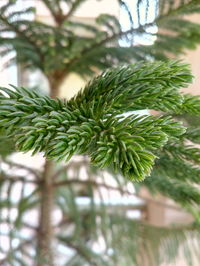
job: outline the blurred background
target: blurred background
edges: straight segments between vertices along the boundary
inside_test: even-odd
[[[158,192],[156,195],[152,195],[147,188],[124,179],[119,175],[114,175],[110,169],[102,171],[90,166],[87,156],[76,156],[67,163],[61,163],[55,166],[54,175],[58,187],[56,202],[52,211],[52,221],[55,234],[58,235],[53,244],[57,265],[114,265],[165,266],[170,265],[183,266],[187,265],[200,266],[199,254],[193,246],[198,245],[198,238],[189,227],[195,220],[192,214],[185,210],[172,199]],[[37,179],[43,170],[45,162],[43,154],[39,153],[33,156],[29,153],[19,153],[15,151],[12,144],[2,137],[1,143],[2,151],[0,166],[2,179],[1,188],[0,265],[34,265],[34,259],[36,255],[36,238],[39,222]],[[49,85],[48,80],[40,69],[27,68],[25,63],[9,62],[18,52],[13,49],[9,54],[0,56],[0,87],[7,87],[11,84],[17,86],[21,86],[39,91],[44,94],[49,94]],[[104,12],[117,18],[122,30],[126,32],[130,27],[130,18],[126,8],[117,1],[99,0],[87,0],[74,12],[71,21],[92,25],[96,25],[96,18]],[[36,21],[52,26],[56,26],[51,12],[44,1],[34,0],[18,0],[15,5],[10,7],[10,12],[18,10],[20,11],[31,6],[35,8],[35,12],[31,14],[25,14],[25,20]],[[200,46],[197,44],[194,50],[185,49],[179,54],[178,58],[191,65],[194,81],[190,87],[182,90],[195,95],[199,95],[200,67]],[[59,88],[59,98],[70,100],[90,79],[90,76],[81,76],[72,70],[63,81]],[[152,46],[157,39],[157,34],[165,34],[165,30],[155,23],[147,29],[152,34],[135,34],[130,44],[135,47],[145,46]],[[158,1],[150,1],[140,1],[140,23],[143,25],[155,19],[157,15]],[[126,5],[130,8],[132,18],[138,19],[137,1],[131,0],[125,0]],[[87,36],[91,34],[86,28],[77,26],[72,30],[80,36]],[[185,19],[195,23],[200,23],[200,14],[185,14]],[[131,38],[116,40],[118,47],[129,47]],[[67,1],[63,1],[61,7],[66,13],[70,10]],[[6,33],[2,30],[0,34],[4,38],[12,36],[12,31]],[[111,222],[109,217],[111,213],[119,214]],[[5,6],[9,1],[0,0],[0,7]],[[168,58],[177,58],[176,54],[168,52]],[[148,20],[145,16],[145,9],[148,2]],[[96,67],[94,74],[98,74],[102,71]],[[140,114],[149,114],[148,110],[142,110]],[[181,1],[175,1],[174,6],[179,5]],[[114,256],[116,248],[118,255]],[[111,256],[113,262],[108,262]],[[0,48],[3,52],[2,44]],[[71,241],[74,237],[75,242]]]

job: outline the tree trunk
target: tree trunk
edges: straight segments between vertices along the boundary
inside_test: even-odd
[[[54,265],[53,261],[52,242],[53,236],[52,223],[52,219],[51,219],[53,208],[54,188],[52,185],[52,179],[51,179],[54,166],[53,167],[53,162],[49,161],[46,161],[44,167],[44,168],[41,186],[41,200],[40,213],[39,224],[38,237],[37,250],[38,248],[37,257],[37,266],[52,266]]]
[[[37,261],[36,266],[54,266],[54,257],[52,245],[53,243],[53,238],[52,215],[53,211],[54,193],[54,188],[52,179],[54,170],[54,162],[45,160],[44,168],[41,182],[40,191],[41,195],[39,225],[38,231],[37,246]],[[53,87],[50,81],[50,97],[55,98],[58,96],[59,92],[58,86]],[[54,82],[54,86],[55,84],[57,82]]]

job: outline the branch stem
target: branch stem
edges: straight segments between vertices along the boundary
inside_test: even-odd
[[[2,160],[3,162],[11,167],[21,169],[23,169],[27,171],[33,175],[35,177],[36,177],[37,180],[40,180],[41,176],[40,170],[39,172],[37,169],[36,169],[26,166],[22,164],[7,160],[7,159],[2,158]]]
[[[161,23],[167,17],[173,16],[181,11],[182,5],[175,10],[170,10],[166,13],[159,16],[152,22],[146,23],[144,25],[142,24],[135,28],[132,27],[128,30],[124,31],[122,30],[118,32],[116,32],[111,35],[110,35],[99,41],[95,42],[89,47],[84,48],[79,55],[78,55],[73,58],[67,63],[66,68],[70,71],[72,65],[76,63],[82,58],[86,56],[92,51],[96,50],[99,47],[101,47],[110,43],[115,40],[119,39],[124,36],[127,36],[131,34],[141,34],[145,33],[148,28],[152,27]],[[68,74],[67,70],[66,72],[66,76]]]
[[[109,190],[114,190],[119,192],[119,193],[131,196],[136,196],[141,199],[150,202],[155,203],[155,204],[163,206],[167,208],[173,209],[177,211],[182,211],[181,207],[175,205],[162,202],[156,199],[151,198],[139,195],[137,193],[128,191],[128,190],[121,187],[116,187],[102,183],[96,182],[97,181],[85,180],[76,179],[72,179],[70,180],[66,180],[58,182],[53,183],[53,186],[57,187],[67,185],[79,184],[90,185],[97,188],[97,187],[101,187],[105,188]]]

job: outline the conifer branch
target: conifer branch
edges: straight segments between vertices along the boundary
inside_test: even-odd
[[[53,185],[57,187],[59,187],[77,184],[78,185],[82,184],[85,185],[89,185],[94,187],[98,189],[102,187],[108,190],[110,190],[117,191],[123,195],[136,196],[141,199],[145,200],[145,201],[154,203],[161,206],[172,209],[177,211],[181,211],[182,209],[178,206],[166,203],[167,202],[160,202],[162,201],[155,199],[157,198],[151,198],[139,195],[136,193],[128,191],[126,188],[113,186],[107,184],[94,181],[86,180],[75,179],[71,179],[69,180],[59,181],[54,183]],[[136,210],[145,208],[142,205],[141,207],[136,205],[135,208]]]
[[[5,263],[7,263],[12,255],[12,252],[16,252],[21,250],[25,247],[33,244],[34,240],[34,238],[30,238],[32,239],[25,240],[15,248],[14,249],[14,250],[8,252],[8,254],[4,258],[0,260],[0,265],[5,265]]]
[[[170,20],[170,18],[172,18],[177,15],[184,14],[189,8],[191,11],[190,7],[193,6],[196,8],[196,13],[200,4],[195,0],[193,0],[188,3],[182,6],[182,5],[179,6],[175,9],[169,9],[167,13],[162,13],[152,22],[146,23],[143,25],[139,24],[138,28],[133,28],[133,27],[128,30],[124,31],[122,30],[118,32],[116,32],[109,36],[109,35],[103,39],[92,44],[91,46],[87,47],[81,51],[80,55],[77,56],[67,63],[66,68],[66,69],[70,69],[72,65],[80,60],[80,58],[87,56],[87,54],[92,52],[92,51],[97,49],[117,39],[119,39],[130,34],[138,34],[145,33],[147,29],[156,25],[159,25],[161,28],[163,21],[165,24],[165,19]]]
[[[14,23],[10,23],[7,19],[7,18],[0,14],[0,21],[4,22],[6,26],[7,25],[10,29],[12,29],[15,34],[16,32],[16,35],[21,37],[24,41],[31,45],[31,46],[35,51],[40,59],[40,63],[42,64],[43,63],[43,59],[44,59],[43,55],[37,44],[32,40],[31,40],[30,36],[28,36],[16,26],[15,27]],[[38,65],[39,68],[43,69],[42,65]]]
[[[176,202],[185,207],[189,206],[189,205],[198,207],[200,202],[200,194],[199,190],[195,187],[187,183],[173,179],[168,178],[166,175],[164,179],[163,176],[157,175],[153,175],[149,178],[148,178],[144,181],[144,185],[148,187],[152,193],[153,191],[154,193],[158,191],[164,195],[172,199]]]
[[[87,0],[75,0],[71,5],[71,7],[68,12],[64,17],[63,15],[63,22],[68,20],[74,13],[81,4]]]
[[[200,97],[180,93],[179,89],[188,85],[193,80],[188,67],[177,62],[159,63],[143,63],[109,70],[94,79],[75,97],[69,101],[54,100],[23,88],[0,89],[0,125],[16,144],[17,149],[25,152],[31,150],[35,153],[41,150],[48,159],[69,160],[73,154],[87,154],[93,163],[99,167],[109,166],[125,176],[133,180],[141,180],[151,172],[151,177],[140,183],[154,192],[159,192],[175,200],[192,212],[198,221],[200,197],[198,189],[200,173],[198,165],[200,161],[200,150],[196,147],[187,145],[189,140],[199,144],[199,128],[188,130],[175,120],[184,114],[196,115],[197,126],[200,113]],[[2,34],[0,40],[0,56],[4,56],[15,50],[17,61],[29,67],[40,68],[48,79],[51,89],[51,96],[54,97],[67,74],[73,72],[83,75],[89,75],[121,63],[127,64],[136,60],[166,59],[167,52],[177,56],[186,48],[193,49],[200,41],[199,25],[180,18],[184,15],[200,12],[200,0],[181,0],[177,2],[164,0],[156,1],[155,17],[154,21],[148,19],[151,0],[136,0],[138,27],[134,27],[132,14],[127,4],[125,8],[129,17],[130,29],[124,32],[117,18],[103,13],[93,25],[75,21],[72,17],[77,8],[85,0],[64,0],[70,6],[67,14],[61,8],[62,0],[43,0],[57,24],[52,27],[41,22],[23,19],[32,10],[14,11],[15,0],[0,8],[0,25]],[[6,197],[1,198],[1,205],[8,209],[8,215],[5,220],[1,217],[2,221],[17,228],[9,233],[10,247],[2,263],[26,264],[18,254],[32,250],[30,246],[23,252],[12,245],[14,237],[23,243],[24,228],[37,229],[36,257],[29,253],[31,261],[38,259],[38,265],[55,263],[51,245],[53,240],[51,217],[54,196],[62,215],[61,224],[67,220],[74,229],[70,238],[63,237],[64,232],[59,225],[61,238],[56,239],[78,252],[72,259],[73,264],[81,265],[86,262],[101,265],[104,261],[110,265],[116,257],[117,263],[131,265],[144,263],[136,262],[138,254],[134,254],[133,239],[136,245],[144,240],[148,247],[141,251],[147,255],[150,264],[159,265],[158,256],[154,255],[155,247],[151,240],[156,236],[158,246],[166,253],[171,253],[161,245],[169,240],[170,231],[176,247],[187,242],[191,248],[191,241],[187,239],[185,234],[193,232],[190,228],[177,228],[187,230],[176,233],[177,229],[163,230],[159,235],[158,230],[145,224],[137,226],[127,217],[102,206],[104,210],[96,208],[92,191],[89,195],[91,202],[86,213],[79,212],[79,205],[76,201],[80,188],[93,186],[98,190],[102,186],[108,190],[115,189],[105,183],[89,180],[67,179],[61,179],[62,169],[54,171],[51,160],[45,163],[44,172],[30,171],[26,166],[21,168],[37,177],[34,193],[24,196],[24,189],[29,181],[17,175],[15,181],[11,175],[1,178],[0,195],[2,190]],[[93,242],[97,240],[92,233],[100,230],[106,245],[105,253],[98,259],[93,251]],[[40,203],[39,229],[25,223],[24,215],[31,209],[38,210],[38,203]],[[145,109],[152,109],[170,114],[176,119],[163,115],[159,117],[129,114],[128,118],[126,112]],[[131,39],[134,35],[145,37],[158,37],[153,45],[135,45]],[[126,183],[118,174],[114,177],[118,184],[115,190],[129,194],[126,188]],[[19,200],[11,201],[17,179],[22,182]],[[132,47],[120,47],[117,41],[125,38]],[[18,209],[17,219],[12,220],[12,208]],[[152,33],[149,26],[159,26],[159,33]],[[85,241],[76,241],[77,232]],[[116,251],[113,257],[108,255],[110,250]],[[46,256],[50,262],[39,261]],[[154,171],[150,171],[155,160]],[[195,230],[195,237],[199,234],[199,230]],[[53,181],[56,175],[60,181]],[[145,24],[141,21],[145,14]],[[127,253],[131,246],[131,256]],[[108,237],[113,242],[107,243]],[[155,199],[156,204],[163,205]],[[98,226],[95,222],[98,215]],[[35,250],[35,242],[31,247]],[[22,167],[18,164],[13,167]],[[124,1],[119,1],[123,5]]]
[[[12,183],[19,182],[25,183],[38,184],[38,182],[34,180],[28,180],[24,177],[23,176],[9,175],[4,173],[0,175],[1,182],[8,181]]]
[[[146,108],[150,109],[154,108],[160,110],[181,112],[191,108],[184,106],[184,99],[178,90],[191,81],[191,76],[187,66],[174,62],[158,63],[140,63],[127,67],[117,68],[104,73],[86,86],[84,90],[67,103],[59,99],[55,100],[21,88],[14,91],[1,87],[1,91],[9,95],[9,99],[1,93],[0,115],[1,119],[0,126],[7,131],[7,135],[14,135],[17,148],[25,152],[31,150],[35,153],[42,150],[48,159],[69,160],[73,154],[86,154],[90,156],[92,162],[100,168],[111,165],[125,176],[132,179],[140,180],[149,175],[154,161],[156,157],[154,152],[167,143],[169,137],[177,137],[186,131],[179,123],[174,121],[169,117],[161,116],[161,117],[129,115],[126,119],[123,114],[127,111]]]
[[[15,167],[19,169],[23,169],[29,172],[30,173],[39,180],[40,180],[41,176],[41,172],[35,169],[22,164],[11,161],[10,161],[7,159],[3,159],[3,162],[10,166],[12,169],[12,167],[15,168]]]
[[[54,2],[52,6],[52,1],[50,0],[51,1],[47,0],[42,0],[43,2],[46,6],[50,12],[52,16],[55,20],[56,22],[56,18],[57,14],[55,9],[55,5],[57,8],[57,4],[56,6]]]

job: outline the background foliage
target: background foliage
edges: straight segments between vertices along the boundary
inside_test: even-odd
[[[0,8],[0,38],[1,56],[9,56],[6,66],[14,63],[21,64],[24,69],[39,69],[46,77],[49,83],[51,97],[56,97],[60,86],[69,73],[74,72],[86,78],[109,67],[113,67],[88,83],[83,91],[68,102],[43,96],[34,91],[21,88],[12,90],[1,87],[0,125],[6,132],[6,136],[11,134],[12,141],[5,142],[5,132],[2,137],[1,184],[1,236],[9,240],[9,249],[5,249],[3,243],[0,247],[0,252],[4,255],[0,265],[31,265],[38,260],[38,241],[40,224],[32,224],[28,216],[40,208],[43,195],[41,191],[44,186],[45,169],[36,170],[12,161],[9,157],[7,146],[12,151],[14,141],[18,150],[27,151],[31,149],[35,152],[44,152],[47,157],[66,160],[75,154],[86,154],[90,156],[93,163],[99,167],[111,166],[109,170],[116,185],[112,187],[107,180],[107,173],[89,166],[86,158],[82,157],[66,165],[58,164],[48,178],[52,180],[54,191],[54,207],[51,211],[55,218],[59,209],[60,216],[53,225],[54,233],[53,246],[57,247],[53,255],[55,262],[62,256],[62,265],[159,265],[163,262],[174,262],[180,250],[184,250],[185,257],[189,265],[193,265],[193,258],[198,257],[199,229],[198,231],[200,194],[198,189],[199,179],[199,149],[194,145],[199,143],[199,97],[180,94],[179,90],[192,80],[188,67],[176,61],[151,63],[155,60],[163,60],[183,53],[185,49],[194,49],[199,42],[199,25],[187,20],[186,15],[200,12],[200,4],[198,0],[176,1],[136,1],[131,5],[124,1],[118,1],[129,19],[128,29],[124,29],[117,18],[108,14],[101,14],[92,25],[76,21],[73,16],[75,12],[87,0],[43,0],[54,20],[55,26],[48,25],[36,20],[26,19],[29,13],[34,15],[36,9],[15,10],[16,1],[8,1]],[[182,225],[169,228],[155,228],[142,221],[131,219],[126,213],[134,207],[124,207],[122,203],[116,208],[104,198],[102,187],[108,191],[118,191],[118,197],[134,195],[134,190],[129,190],[130,182],[119,174],[135,180],[140,180],[150,173],[154,159],[156,163],[150,176],[136,186],[144,186],[153,193],[158,192],[174,200],[194,215],[194,224],[188,226]],[[158,116],[142,117],[132,114],[126,118],[120,116],[127,112],[145,109],[158,111]],[[69,6],[68,12],[60,5],[64,3]],[[142,62],[127,66],[140,60],[151,61],[148,63]],[[45,265],[46,261],[40,260],[37,265]],[[146,41],[145,46],[137,41],[142,39]],[[185,128],[181,126],[178,120],[184,121]],[[113,168],[117,169],[117,174],[113,172]],[[126,66],[112,68],[123,64]],[[82,180],[83,172],[86,178]],[[87,205],[82,203],[87,199]],[[145,206],[139,205],[139,209]]]

